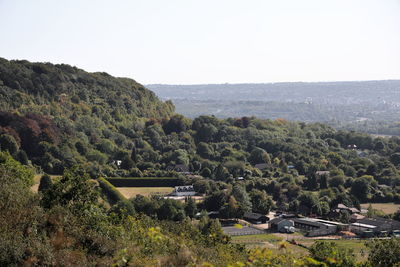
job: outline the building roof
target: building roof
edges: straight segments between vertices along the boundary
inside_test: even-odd
[[[284,220],[286,220],[286,219],[279,217],[277,217],[269,221],[270,224],[277,224]]]
[[[339,226],[337,225],[343,226],[347,225],[341,222],[333,221],[326,220],[320,219],[318,219],[308,218],[308,220],[317,222],[327,225],[334,225]]]
[[[356,214],[352,214],[350,217],[351,219],[356,220],[360,220],[365,218],[365,216],[360,214],[354,213]]]
[[[347,209],[349,208],[345,205],[341,203],[337,205],[337,208],[340,209]]]
[[[357,223],[372,225],[380,228],[383,229],[383,228],[388,229],[400,229],[400,222],[395,220],[382,218],[380,217],[376,217],[374,218],[366,218],[358,220],[357,219]]]
[[[175,186],[174,191],[175,192],[193,192],[194,190],[194,189],[193,185],[188,185],[184,186]]]
[[[375,229],[377,226],[367,224],[359,223],[353,223],[350,225],[357,227],[359,227],[371,229]]]
[[[259,220],[263,218],[266,218],[266,216],[262,214],[257,213],[245,212],[243,218],[245,218],[255,220]]]
[[[292,220],[296,223],[304,224],[317,227],[325,226],[325,224],[312,220],[311,220],[308,218],[292,218],[294,219],[290,219]]]
[[[349,210],[353,213],[358,213],[361,211],[359,210],[358,209],[353,207],[354,208],[348,208],[348,210]]]

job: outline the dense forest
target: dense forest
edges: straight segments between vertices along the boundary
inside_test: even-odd
[[[351,251],[317,242],[309,257],[297,258],[293,255],[272,255],[268,250],[250,249],[229,242],[229,237],[223,234],[218,221],[209,219],[206,215],[196,222],[192,220],[196,211],[219,211],[224,218],[241,217],[247,211],[266,213],[272,208],[308,214],[326,215],[339,202],[355,208],[364,202],[400,202],[400,137],[387,138],[375,137],[368,134],[336,129],[321,123],[290,122],[284,119],[261,119],[254,117],[246,117],[219,119],[213,116],[202,116],[191,119],[175,113],[172,101],[161,102],[155,94],[131,79],[113,77],[105,73],[89,73],[71,66],[0,59],[0,177],[2,185],[0,193],[0,240],[0,264],[5,265],[73,265],[77,263],[124,266],[185,266],[189,264],[208,266],[264,266],[268,264],[276,266],[356,266]],[[193,184],[197,192],[205,195],[204,203],[197,204],[190,201],[184,204],[176,201],[138,196],[128,201],[115,194],[114,201],[109,201],[105,193],[108,183],[101,177],[176,177],[183,184]],[[31,193],[29,189],[34,173],[43,174],[39,194]],[[368,245],[378,252],[391,247],[398,250],[399,244],[390,245],[388,240],[372,242]],[[370,253],[369,263],[375,267],[385,255]],[[192,175],[183,175],[172,168],[177,165],[186,166]],[[63,175],[58,181],[52,181],[46,174]],[[334,254],[337,260],[336,265],[331,265],[330,258]]]

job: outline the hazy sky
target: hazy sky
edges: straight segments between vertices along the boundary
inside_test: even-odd
[[[125,0],[102,1],[76,0],[0,0],[0,56],[9,59],[26,59],[32,61],[67,63],[89,71],[105,71],[113,75],[130,77],[142,83],[219,83],[299,81],[369,80],[378,79],[400,79],[400,0],[251,0],[243,1],[227,0]]]

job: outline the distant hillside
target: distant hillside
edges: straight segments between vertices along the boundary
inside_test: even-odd
[[[57,65],[46,63],[33,63],[26,61],[10,61],[0,58],[0,132],[2,149],[8,148],[16,153],[20,161],[24,162],[30,159],[32,163],[39,166],[49,173],[61,173],[64,168],[79,163],[92,163],[94,167],[116,159],[129,157],[132,147],[131,139],[137,136],[135,132],[143,128],[146,121],[168,119],[173,113],[174,107],[171,102],[164,103],[158,99],[154,93],[132,79],[112,77],[106,73],[89,73],[75,67],[63,64]]]
[[[338,104],[337,105],[387,102],[400,104],[400,80],[384,80],[382,81],[365,81],[343,82],[314,82],[310,83],[304,82],[273,83],[257,84],[210,84],[188,85],[174,85],[152,84],[146,86],[152,90],[163,99],[213,100],[238,101],[288,102],[303,103]]]
[[[260,84],[216,84],[194,85],[164,85],[158,84],[148,85],[159,97],[165,100],[172,100],[176,107],[177,112],[193,118],[202,115],[214,115],[220,118],[251,116],[267,119],[283,118],[289,120],[328,123],[334,127],[363,131],[380,134],[400,134],[399,126],[381,124],[392,124],[399,121],[400,113],[400,80],[387,80],[383,81],[326,82],[304,83],[305,82]]]

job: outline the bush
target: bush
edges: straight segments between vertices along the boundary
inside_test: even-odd
[[[104,178],[100,177],[98,180],[101,188],[107,197],[111,204],[114,204],[120,201],[126,201],[126,199],[111,183]]]

